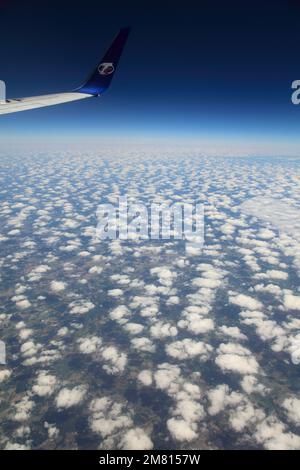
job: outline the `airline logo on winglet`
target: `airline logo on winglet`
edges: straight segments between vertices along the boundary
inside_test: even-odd
[[[98,68],[99,74],[102,75],[109,75],[114,72],[114,67],[113,63],[101,63]]]

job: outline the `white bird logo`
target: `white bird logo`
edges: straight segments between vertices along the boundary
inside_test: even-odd
[[[98,68],[99,74],[102,75],[109,75],[114,72],[114,68],[113,63],[101,63]]]

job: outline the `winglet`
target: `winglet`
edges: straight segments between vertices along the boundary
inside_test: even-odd
[[[83,93],[90,94],[97,96],[105,91],[109,86],[115,72],[122,52],[128,37],[130,30],[129,26],[125,28],[121,28],[108,50],[97,67],[85,83],[75,91]]]

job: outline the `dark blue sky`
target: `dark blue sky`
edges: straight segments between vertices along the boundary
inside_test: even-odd
[[[103,136],[180,136],[190,138],[265,140],[300,142],[300,108],[291,104],[291,81],[300,78],[300,2],[284,0],[236,1],[190,0],[178,1],[88,0],[82,1],[60,0],[26,1],[0,0],[1,79],[6,80],[8,97],[19,97],[73,89],[83,81],[96,64],[120,26],[132,25],[132,33],[110,89],[102,98],[4,116],[0,120],[0,136],[13,139],[17,135],[56,135],[65,134]]]

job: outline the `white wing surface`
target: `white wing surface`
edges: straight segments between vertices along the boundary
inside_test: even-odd
[[[13,113],[32,109],[55,105],[63,103],[70,102],[87,98],[93,97],[95,95],[89,94],[78,93],[74,92],[68,93],[63,93],[44,95],[26,98],[15,99],[11,99],[3,101],[0,101],[0,115],[3,114]]]

